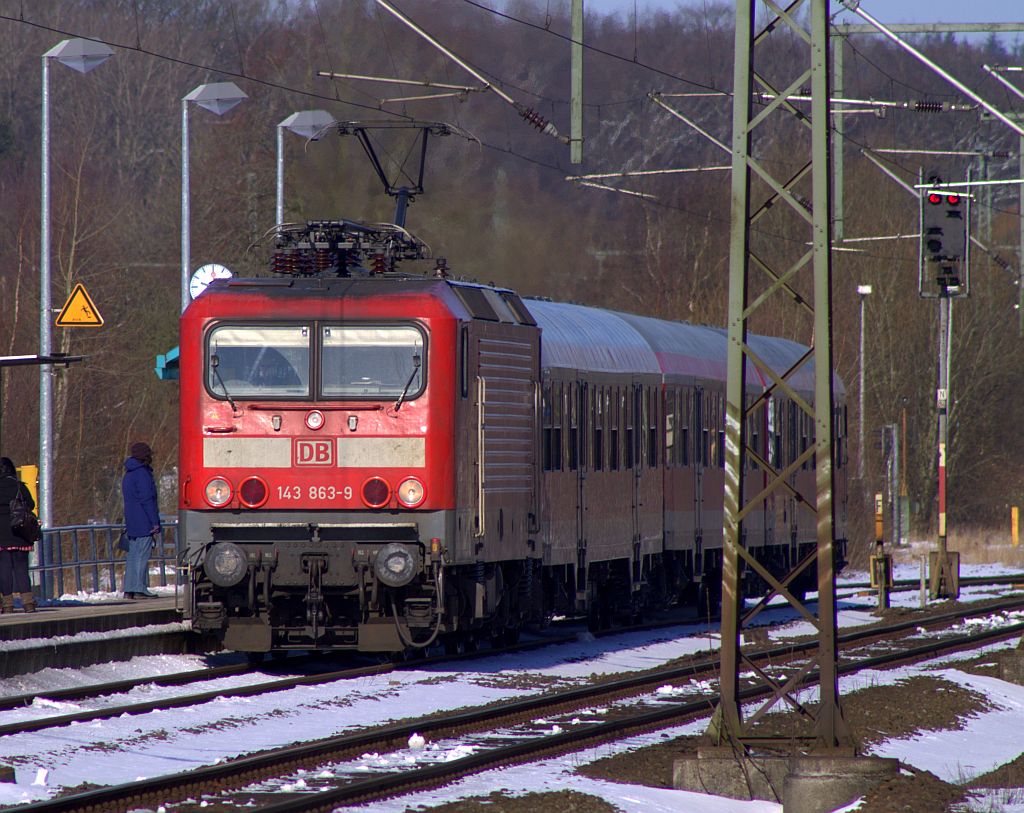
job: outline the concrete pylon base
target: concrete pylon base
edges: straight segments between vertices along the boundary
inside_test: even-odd
[[[998,662],[1000,678],[1004,681],[1019,685],[1024,685],[1024,651],[1018,648],[1007,652],[1000,653]]]
[[[781,801],[783,797],[783,784],[789,769],[789,758],[782,756],[753,756],[725,747],[699,747],[695,756],[691,755],[675,760],[673,772],[673,785],[675,789],[711,794],[741,800]]]
[[[16,781],[15,776],[15,772],[13,768],[0,764],[0,782],[13,783]]]
[[[899,761],[892,758],[837,756],[800,756],[789,759],[789,772],[784,781],[783,806],[784,813],[828,813],[853,801],[862,796],[876,784],[898,775]]]

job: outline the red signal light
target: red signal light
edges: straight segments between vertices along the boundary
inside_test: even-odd
[[[942,195],[937,192],[930,192],[927,199],[929,203],[933,205],[939,205],[942,201]]]
[[[958,205],[960,201],[960,195],[956,194],[949,194],[946,199],[949,205]]]

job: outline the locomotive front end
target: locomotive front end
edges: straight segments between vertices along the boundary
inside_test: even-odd
[[[426,281],[362,279],[310,280],[235,280],[215,284],[191,305],[182,318],[181,531],[186,542],[189,592],[186,608],[194,629],[220,635],[226,648],[250,652],[292,649],[349,649],[390,652],[427,644],[438,635],[442,622],[443,550],[452,533],[454,489],[450,458],[453,411],[454,320]]]

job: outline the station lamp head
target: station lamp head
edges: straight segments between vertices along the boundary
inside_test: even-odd
[[[220,83],[209,83],[198,86],[184,97],[184,101],[190,101],[218,115],[222,115],[232,109],[240,102],[249,96],[232,82],[222,82]]]
[[[56,59],[67,67],[84,74],[97,67],[113,55],[112,49],[104,43],[81,38],[65,39],[45,53],[43,57]]]
[[[293,113],[280,122],[278,126],[287,129],[296,134],[309,140],[318,140],[325,130],[337,120],[324,110],[317,109],[297,112]]]
[[[862,296],[870,295],[872,292],[872,285],[857,285],[857,293]]]

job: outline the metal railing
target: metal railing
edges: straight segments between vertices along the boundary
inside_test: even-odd
[[[115,592],[122,588],[126,555],[116,547],[123,529],[122,525],[96,524],[59,526],[43,529],[42,539],[37,542],[37,561],[29,569],[37,596],[42,599],[57,599],[65,595],[76,595],[80,593]],[[175,519],[163,521],[163,529],[153,548],[149,562],[151,583],[155,574],[157,586],[177,585],[177,523]]]

